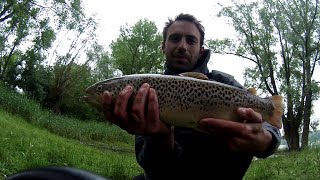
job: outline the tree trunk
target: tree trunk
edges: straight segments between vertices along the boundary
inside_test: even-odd
[[[299,141],[299,126],[296,125],[295,120],[296,119],[290,119],[283,117],[283,126],[285,133],[285,139],[286,139],[289,151],[296,151],[300,150]]]
[[[287,141],[289,150],[291,151],[295,151],[300,150],[299,141],[299,136],[298,129],[296,128],[291,128],[291,130],[290,130],[288,135],[286,136],[285,136]]]
[[[56,113],[60,114],[61,112],[61,106],[63,98],[64,89],[65,89],[62,85],[61,87],[58,83],[53,85],[56,87],[51,88],[49,94],[51,98],[52,107],[51,108],[54,113]]]
[[[312,91],[310,90],[308,90],[306,98],[305,106],[304,111],[304,118],[303,129],[301,142],[302,147],[301,148],[303,149],[308,147],[309,128],[310,126],[311,109],[312,107]],[[310,88],[309,88],[307,89],[312,89]]]
[[[58,102],[57,102],[53,105],[52,110],[53,112],[59,114],[61,113],[60,103]]]

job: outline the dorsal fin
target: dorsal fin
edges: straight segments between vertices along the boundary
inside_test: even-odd
[[[247,91],[252,94],[255,95],[257,95],[257,92],[255,88],[248,88]]]
[[[209,79],[205,74],[197,72],[187,72],[183,73],[178,74],[181,76],[190,77],[203,80],[209,80]]]

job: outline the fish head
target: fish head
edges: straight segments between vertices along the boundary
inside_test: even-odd
[[[85,91],[85,96],[83,97],[86,102],[92,106],[100,109],[101,108],[102,108],[103,101],[103,97],[102,97],[105,92],[109,92],[113,97],[116,93],[117,95],[121,89],[119,87],[118,78],[113,78],[100,82],[96,83],[88,87]]]
[[[85,90],[85,96],[83,97],[86,102],[91,105],[95,107],[100,108],[102,104],[103,85],[102,83],[98,83],[100,84],[96,84],[89,87]]]

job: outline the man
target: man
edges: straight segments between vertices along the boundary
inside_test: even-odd
[[[251,162],[253,156],[265,158],[273,153],[278,146],[280,141],[278,129],[265,122],[263,123],[261,115],[249,108],[238,108],[237,112],[243,118],[243,122],[234,122],[220,119],[206,118],[199,121],[199,126],[210,134],[195,131],[191,129],[178,127],[172,127],[161,122],[159,118],[159,114],[157,92],[147,84],[143,84],[136,94],[134,101],[131,107],[127,107],[129,98],[132,93],[132,87],[128,86],[122,90],[119,94],[115,105],[114,112],[105,111],[105,118],[130,133],[136,135],[136,157],[138,162],[145,172],[140,178],[151,179],[211,179],[220,177],[224,179],[242,179]],[[165,74],[177,74],[190,71],[205,73],[209,78],[220,82],[243,88],[232,76],[218,71],[209,72],[207,66],[210,56],[209,50],[205,50],[203,46],[204,38],[204,28],[196,18],[188,14],[179,14],[174,20],[170,19],[166,24],[163,31],[163,39],[162,48],[166,58],[165,69]],[[103,97],[105,106],[111,105],[111,99],[110,95],[107,91]],[[127,109],[132,109],[128,113]]]

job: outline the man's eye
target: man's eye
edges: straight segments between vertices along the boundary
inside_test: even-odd
[[[181,36],[175,35],[174,36],[170,36],[169,39],[171,41],[175,42],[179,42],[181,40]]]
[[[191,45],[192,45],[196,44],[196,40],[193,38],[187,38],[187,43]]]

